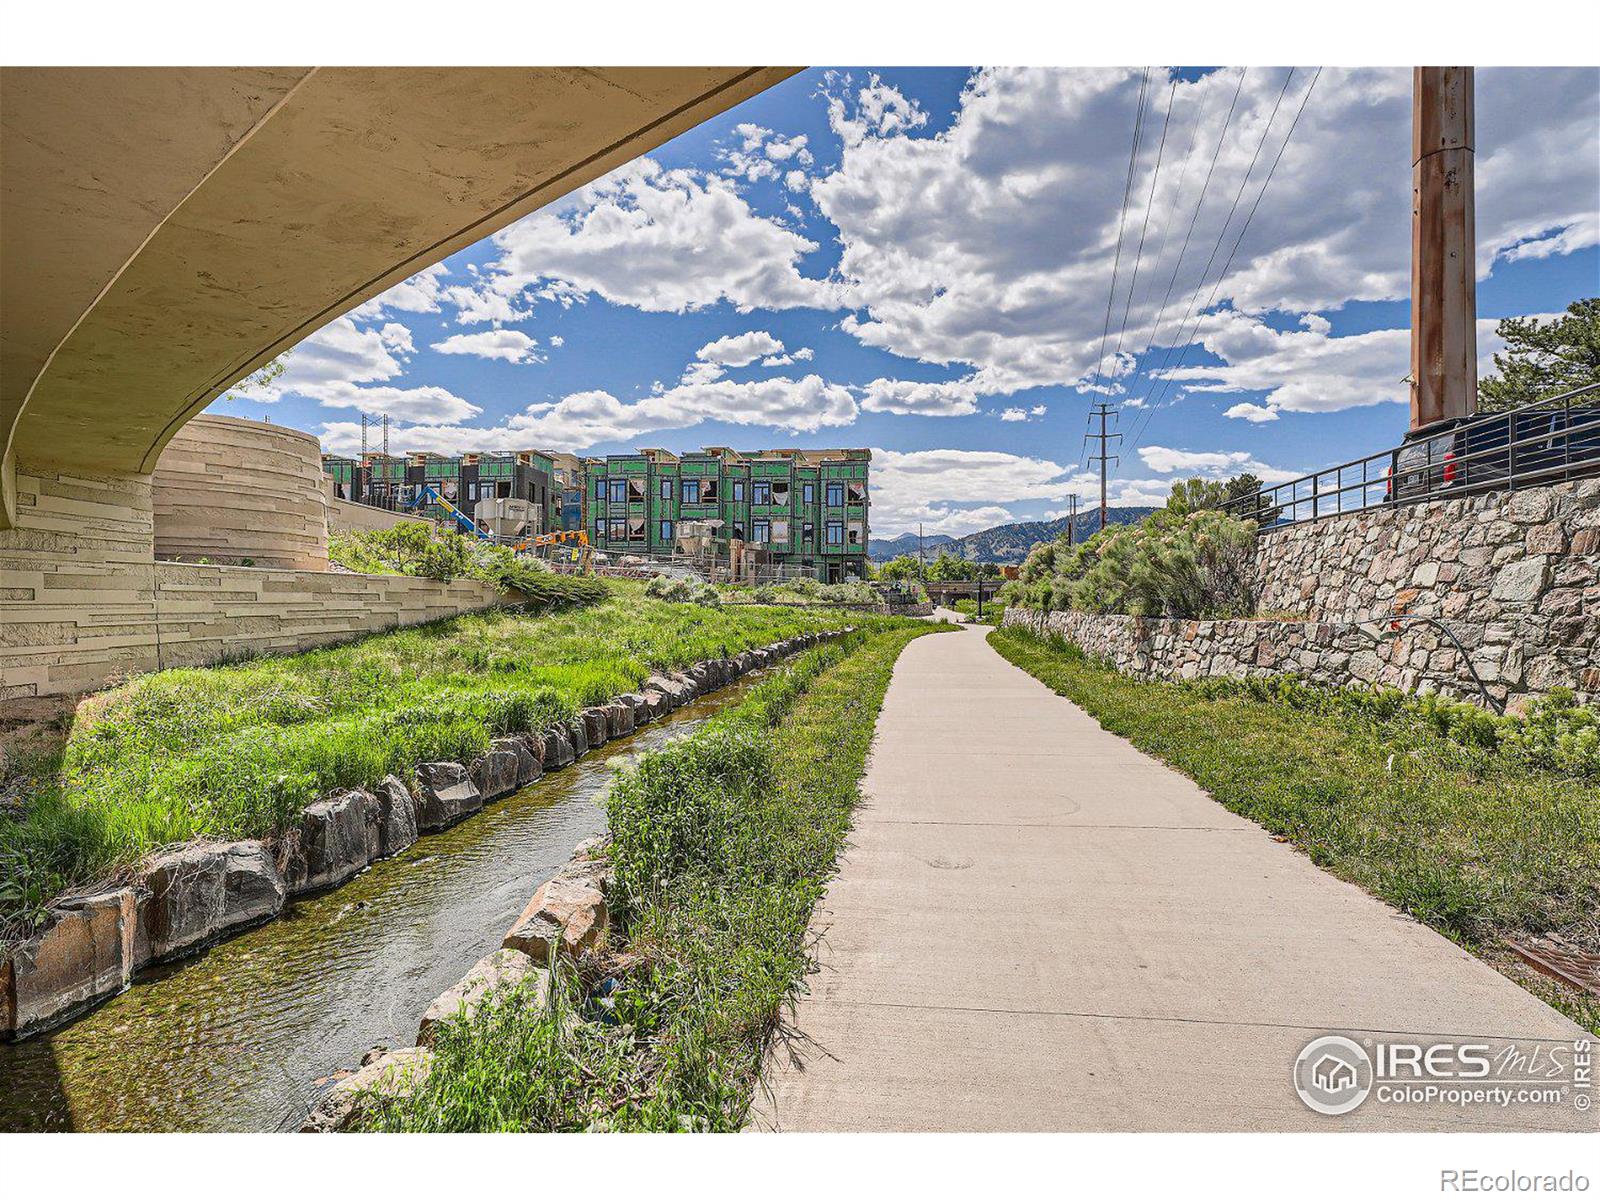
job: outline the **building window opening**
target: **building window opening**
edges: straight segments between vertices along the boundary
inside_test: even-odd
[[[829,546],[843,545],[843,523],[838,521],[828,521],[826,527],[826,541]]]
[[[764,544],[770,541],[770,526],[768,521],[758,519],[752,523],[752,542],[759,544]]]
[[[731,482],[732,493],[731,491],[732,502],[741,503],[745,500],[745,485],[743,480],[735,480]]]
[[[865,482],[850,482],[848,486],[848,500],[851,505],[861,505],[866,503],[867,495],[867,487]]]
[[[828,507],[842,507],[844,503],[844,489],[842,483],[830,482],[826,488],[826,503]]]
[[[661,520],[659,523],[659,540],[665,543],[671,543],[673,536],[673,522],[670,520]]]
[[[628,519],[627,526],[627,535],[629,541],[643,541],[646,537],[646,522],[642,516]]]
[[[767,505],[772,503],[772,488],[770,483],[765,481],[756,481],[752,483],[753,493],[753,503],[757,505]]]
[[[611,503],[624,504],[627,498],[627,484],[625,480],[619,479],[610,481],[609,488],[609,499]]]
[[[701,481],[697,479],[684,479],[682,483],[682,499],[684,503],[693,504],[700,502],[700,493]]]
[[[659,491],[660,499],[668,501],[672,500],[672,480],[668,478],[664,478],[659,481]]]
[[[786,481],[774,481],[771,486],[771,502],[776,505],[787,506],[790,501],[790,484]]]
[[[814,505],[816,502],[816,485],[812,482],[806,482],[802,484],[802,503],[806,505]]]
[[[632,503],[642,503],[645,499],[646,492],[644,480],[635,478],[628,480],[628,500]]]
[[[848,526],[848,544],[854,547],[860,547],[862,540],[863,526],[861,522],[850,522]]]
[[[715,504],[718,500],[718,482],[714,479],[707,479],[703,482],[702,493],[702,502],[709,504]]]

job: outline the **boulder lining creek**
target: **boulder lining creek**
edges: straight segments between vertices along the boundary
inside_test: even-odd
[[[478,961],[493,952],[540,882],[569,857],[573,844],[604,830],[603,791],[619,763],[691,731],[744,693],[752,670],[821,639],[813,635],[758,653],[723,677],[746,677],[698,700],[690,689],[666,699],[647,689],[649,722],[633,733],[622,727],[595,750],[575,728],[563,754],[545,756],[552,772],[463,819],[432,820],[428,813],[485,794],[482,783],[499,792],[530,774],[513,745],[490,752],[460,781],[441,763],[418,769],[415,806],[421,839],[356,871],[340,871],[338,846],[361,830],[344,830],[337,796],[308,808],[307,830],[325,830],[322,847],[303,835],[303,858],[288,871],[287,901],[275,901],[245,842],[211,849],[195,880],[215,877],[216,897],[203,896],[185,912],[220,903],[248,907],[259,924],[208,947],[181,925],[122,922],[124,949],[148,959],[187,957],[143,969],[128,989],[72,1022],[25,1040],[0,1044],[0,1130],[268,1130],[297,1128],[328,1084],[374,1045],[408,1046],[415,1042],[418,1016]],[[396,799],[380,787],[367,805],[381,814],[368,838],[384,841],[404,819],[385,816]],[[122,905],[125,919],[137,911],[137,901]]]

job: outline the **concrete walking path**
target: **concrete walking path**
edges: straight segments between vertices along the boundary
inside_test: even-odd
[[[1291,1085],[1292,1064],[1303,1045],[1321,1033],[1481,1041],[1566,1052],[1583,1030],[1448,940],[1331,875],[1120,738],[991,650],[981,627],[916,639],[900,658],[880,718],[850,847],[813,921],[823,962],[790,1032],[772,1051],[751,1126],[787,1130],[1189,1130],[1463,1129],[1594,1130],[1596,1117],[1565,1102],[1494,1109],[1382,1104],[1374,1096],[1348,1116],[1326,1117],[1305,1108]]]

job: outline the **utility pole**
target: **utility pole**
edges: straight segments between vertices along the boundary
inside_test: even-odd
[[[1476,345],[1474,169],[1474,72],[1472,67],[1418,67],[1414,69],[1410,428],[1413,433],[1438,422],[1473,415],[1477,406]]]
[[[1116,406],[1109,402],[1097,402],[1091,407],[1090,421],[1098,420],[1099,427],[1097,432],[1085,434],[1085,441],[1093,440],[1099,444],[1099,454],[1090,456],[1089,461],[1099,463],[1100,484],[1099,529],[1104,530],[1107,524],[1107,469],[1110,464],[1119,461],[1120,456],[1107,454],[1109,442],[1120,439],[1122,435],[1116,432],[1107,432],[1107,418],[1115,418]]]
[[[1072,494],[1067,498],[1068,504],[1068,524],[1067,531],[1069,548],[1075,546],[1076,538],[1076,526],[1078,515],[1079,498],[1076,494]]]
[[[919,521],[918,536],[919,579],[922,583],[926,584],[926,575],[925,552],[923,534],[923,523]]]

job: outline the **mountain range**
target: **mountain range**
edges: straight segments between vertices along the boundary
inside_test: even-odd
[[[1059,537],[1067,529],[1068,517],[1045,521],[1028,521],[1005,524],[957,538],[941,534],[929,535],[922,539],[923,552],[930,561],[942,552],[968,560],[1011,565],[1020,564],[1034,545]],[[902,555],[918,554],[918,536],[914,533],[906,533],[893,539],[869,539],[869,558],[880,562]],[[1107,516],[1111,524],[1132,524],[1156,510],[1152,507],[1129,506],[1109,508]],[[1099,528],[1097,509],[1079,513],[1075,537],[1082,542]]]

